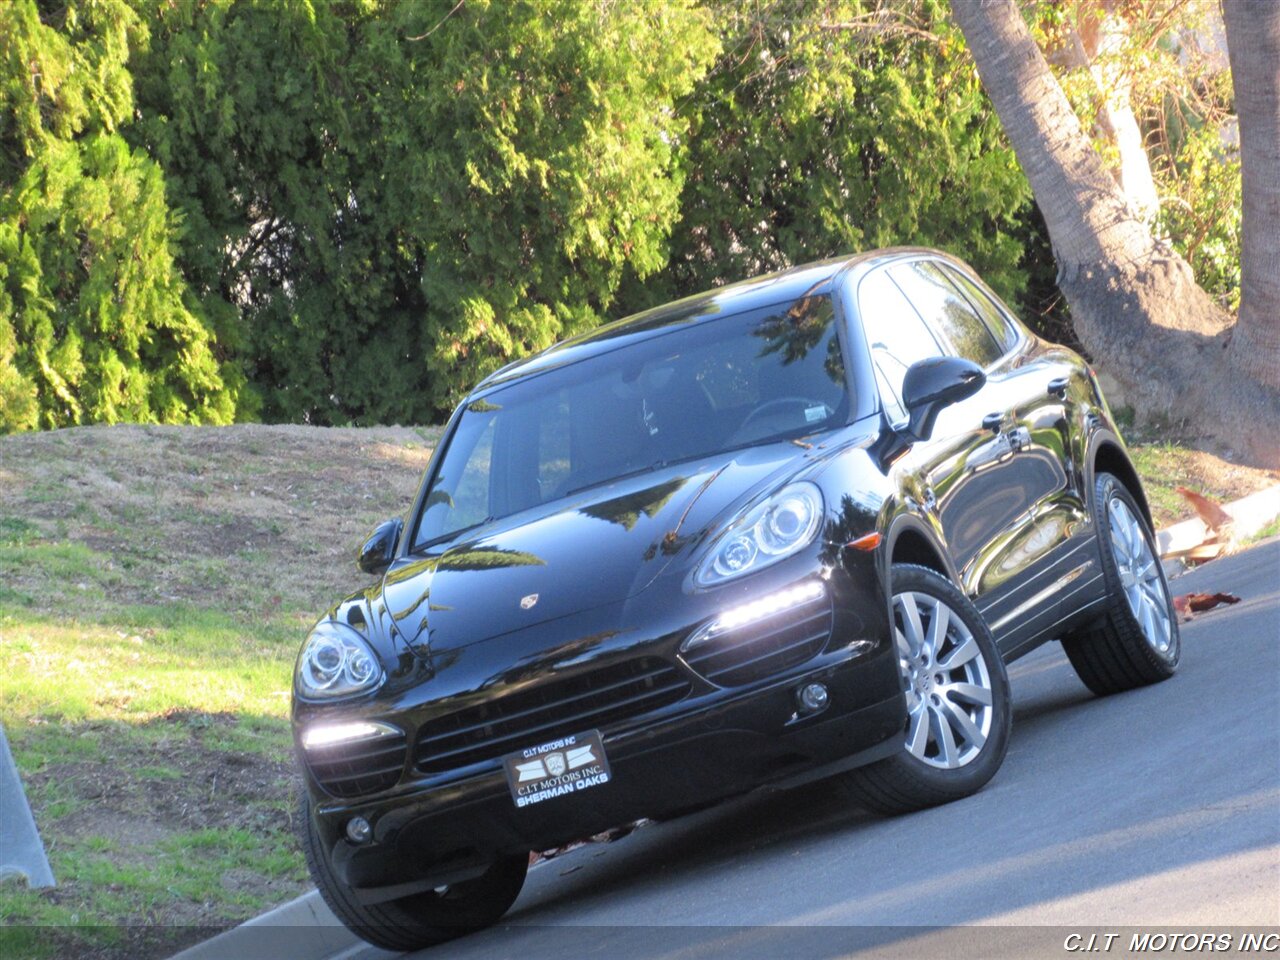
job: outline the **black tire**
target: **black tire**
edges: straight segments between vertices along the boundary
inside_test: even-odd
[[[1100,561],[1108,597],[1104,613],[1062,639],[1062,645],[1079,678],[1094,694],[1107,695],[1166,680],[1174,674],[1180,660],[1181,644],[1177,618],[1168,586],[1158,559],[1158,549],[1150,527],[1134,498],[1117,477],[1107,473],[1099,473],[1095,481],[1091,512],[1099,542]],[[1154,577],[1148,582],[1163,592],[1163,607],[1169,631],[1167,650],[1160,649],[1159,639],[1149,639],[1145,627],[1136,616],[1122,579],[1113,543],[1113,514],[1110,506],[1113,500],[1119,501],[1136,524],[1155,564]]]
[[[984,620],[968,598],[946,578],[931,569],[911,564],[895,564],[892,569],[896,644],[904,642],[904,611],[898,598],[926,596],[940,602],[965,628],[949,627],[938,649],[947,653],[922,672],[912,672],[911,658],[899,655],[910,715],[900,753],[837,777],[837,788],[850,800],[874,812],[889,815],[910,812],[964,798],[980,790],[1000,768],[1007,750],[1012,716],[1006,667]],[[975,716],[986,729],[984,741],[966,741],[965,749],[972,751],[968,759],[950,769],[939,766],[945,759],[939,738],[937,755],[928,756],[932,740],[925,744],[922,757],[913,752],[913,733],[921,723],[941,720],[955,706],[965,710],[973,724]],[[985,671],[991,704],[985,705],[990,715],[982,713],[982,704],[952,700],[951,685],[934,686],[937,676],[946,676],[947,684],[964,682],[963,677],[976,671],[979,659]],[[975,665],[947,670],[943,666],[965,643],[965,633],[974,641],[979,656],[965,662]],[[936,725],[924,736],[936,738]],[[965,686],[983,686],[972,679]]]
[[[409,951],[437,944],[494,924],[513,904],[521,890],[528,867],[528,854],[506,858],[495,863],[480,877],[454,885],[442,892],[428,891],[383,903],[368,905],[358,903],[348,887],[332,872],[326,850],[311,816],[310,799],[304,792],[299,806],[297,826],[309,871],[326,904],[345,926],[372,945],[394,951]]]

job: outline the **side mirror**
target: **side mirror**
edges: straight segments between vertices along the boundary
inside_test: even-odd
[[[944,407],[973,395],[984,385],[986,378],[982,370],[972,361],[957,357],[935,357],[916,362],[908,368],[903,381],[903,401],[909,415],[909,421],[904,432],[914,441],[923,441],[929,439],[939,413]]]
[[[357,565],[360,570],[371,575],[380,575],[389,567],[394,557],[403,529],[403,519],[395,518],[381,523],[360,549],[357,561]]]

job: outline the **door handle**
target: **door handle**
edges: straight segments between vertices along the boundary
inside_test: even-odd
[[[1051,380],[1048,385],[1047,392],[1050,395],[1065,400],[1070,380],[1066,377],[1059,377]]]
[[[996,434],[1000,434],[1005,418],[1004,412],[993,412],[986,415],[982,421],[982,428]]]

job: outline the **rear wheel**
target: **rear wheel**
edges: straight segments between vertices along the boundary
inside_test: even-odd
[[[376,946],[393,951],[408,951],[440,943],[493,924],[511,907],[522,888],[528,865],[528,854],[499,860],[478,878],[387,902],[367,905],[357,901],[351,889],[335,875],[311,815],[310,798],[304,794],[300,804],[298,827],[307,864],[313,880],[326,903],[341,922],[363,939]]]
[[[966,596],[944,577],[929,568],[899,563],[892,569],[894,629],[900,672],[909,714],[900,753],[850,772],[838,782],[851,799],[872,811],[888,814],[903,813],[963,798],[985,786],[1001,764],[1007,749],[1011,720],[1009,689],[1004,664],[984,620]]]
[[[1078,676],[1094,693],[1106,695],[1165,680],[1174,674],[1180,658],[1180,633],[1168,586],[1157,553],[1153,534],[1133,496],[1114,475],[1102,473],[1096,478],[1092,509],[1099,540],[1101,565],[1108,593],[1107,607],[1099,617],[1061,640],[1063,647]]]

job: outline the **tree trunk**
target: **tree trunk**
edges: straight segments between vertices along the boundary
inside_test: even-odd
[[[1234,372],[1223,357],[1231,320],[1196,283],[1187,263],[1155,238],[1103,165],[1012,0],[960,0],[952,5],[953,14],[966,38],[981,77],[1043,213],[1059,267],[1058,283],[1071,308],[1074,329],[1096,365],[1119,381],[1127,401],[1141,419],[1167,420],[1228,446],[1252,462],[1280,467],[1280,392]]]
[[[1081,65],[1090,71],[1099,92],[1097,128],[1115,148],[1119,162],[1112,173],[1129,201],[1146,223],[1153,222],[1159,210],[1159,199],[1140,128],[1131,104],[1131,82],[1119,63],[1119,56],[1129,42],[1128,25],[1108,0],[1102,0],[1080,10],[1080,28],[1072,31],[1074,44]]]
[[[1117,161],[1111,171],[1129,202],[1146,222],[1153,222],[1159,210],[1159,197],[1140,128],[1132,107],[1131,82],[1120,61],[1121,54],[1130,42],[1129,23],[1115,10],[1115,0],[1080,0],[1074,7],[1075,25],[1066,30],[1060,43],[1043,51],[1050,64],[1070,69],[1087,71],[1093,79],[1096,90],[1097,117],[1093,132],[1095,136],[1106,140],[1116,153]]]
[[[1280,392],[1280,4],[1225,0],[1223,8],[1239,125],[1242,169],[1242,284],[1239,316],[1227,357],[1243,372]],[[1274,420],[1269,429],[1280,433],[1280,427]]]

